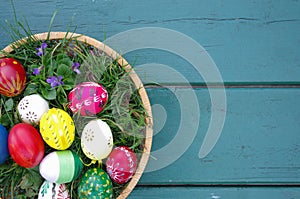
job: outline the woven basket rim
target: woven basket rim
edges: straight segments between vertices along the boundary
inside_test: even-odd
[[[150,102],[146,91],[142,82],[139,77],[129,63],[118,53],[107,45],[98,40],[88,36],[82,34],[67,32],[50,32],[48,36],[48,32],[41,33],[35,34],[34,33],[33,37],[39,40],[43,41],[48,39],[51,40],[57,40],[67,38],[73,38],[77,40],[85,43],[98,49],[103,51],[107,55],[117,60],[120,65],[124,67],[126,71],[130,71],[129,75],[135,86],[138,90],[140,96],[145,109],[147,113],[146,122],[146,126],[144,146],[143,152],[141,157],[136,171],[132,178],[126,187],[116,199],[125,199],[132,191],[137,184],[141,177],[145,169],[150,156],[150,153],[152,144],[153,130],[152,126],[153,126],[152,112]],[[5,47],[3,50],[8,53],[12,52],[14,43]],[[15,42],[18,43],[27,43],[27,37]],[[3,57],[4,55],[0,53],[0,57]]]

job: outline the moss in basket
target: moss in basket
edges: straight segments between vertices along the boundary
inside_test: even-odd
[[[132,82],[129,77],[130,71],[125,71],[124,66],[120,66],[117,61],[106,55],[101,51],[85,43],[77,41],[76,38],[64,38],[60,40],[52,40],[40,41],[34,37],[28,25],[26,27],[20,22],[16,20],[16,25],[9,24],[11,38],[16,41],[27,36],[27,42],[19,43],[14,43],[13,47],[14,51],[10,53],[2,52],[6,57],[11,57],[15,58],[21,62],[27,72],[28,80],[24,92],[20,95],[14,98],[0,97],[0,123],[9,129],[16,124],[21,122],[16,107],[21,98],[28,95],[37,93],[48,100],[50,107],[60,108],[72,115],[68,107],[67,94],[78,83],[85,81],[93,81],[103,85],[107,90],[110,95],[107,105],[102,112],[95,116],[107,122],[113,132],[114,140],[114,145],[119,146],[123,145],[128,146],[138,154],[141,154],[143,148],[144,134],[147,116],[140,97]],[[39,174],[38,168],[29,169],[18,166],[12,159],[8,159],[4,164],[0,165],[0,197],[7,198],[10,192],[10,197],[25,198],[31,198],[37,195],[41,184],[43,180]],[[84,162],[91,162],[85,156],[81,150],[80,133],[87,122],[96,117],[84,117],[74,113],[73,117],[76,124],[76,134],[75,139],[70,149],[76,152],[81,157]],[[72,198],[77,198],[77,189],[80,178],[66,185],[70,191]],[[126,185],[120,185],[114,184],[114,197],[117,197]],[[54,150],[46,145],[46,155]],[[92,167],[96,167],[98,165],[93,165],[85,167],[84,171]],[[54,18],[51,18],[50,28],[51,26]]]

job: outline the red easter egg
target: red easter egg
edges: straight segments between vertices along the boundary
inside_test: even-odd
[[[24,90],[26,82],[26,73],[23,67],[16,59],[12,58],[4,58],[0,59],[0,94],[9,97],[17,96],[18,95]]]
[[[44,143],[38,131],[32,126],[28,124],[22,123],[20,123],[16,125],[11,128],[8,138],[8,148],[11,156],[14,161],[21,166],[27,168],[31,168],[36,166],[40,163],[44,156]]]
[[[72,111],[74,113],[80,111],[81,116],[94,115],[102,111],[106,104],[108,99],[108,93],[105,88],[101,85],[94,82],[85,82],[83,83],[78,85],[69,93],[68,98],[70,103],[69,107]]]
[[[106,163],[107,172],[112,180],[117,183],[119,184],[123,184],[127,182],[133,176],[136,171],[137,165],[137,161],[136,154],[131,150],[127,147],[123,146],[119,147],[117,147],[112,151],[107,160]]]

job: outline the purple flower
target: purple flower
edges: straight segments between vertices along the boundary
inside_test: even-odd
[[[33,74],[36,75],[40,74],[40,72],[39,68],[33,68]]]
[[[37,52],[36,54],[41,57],[41,55],[42,57],[44,53],[44,49],[47,48],[47,44],[43,42],[39,48],[36,48]]]
[[[46,81],[47,83],[51,85],[52,89],[53,88],[57,86],[65,84],[64,83],[62,80],[62,76],[57,76],[59,77],[54,76],[50,76],[52,77],[48,77]]]
[[[44,43],[44,41],[41,45],[42,50],[43,49],[47,48],[47,43]]]
[[[80,67],[80,63],[76,62],[74,62],[72,66],[72,70],[78,74],[82,74],[81,73],[79,69]]]
[[[41,70],[45,67],[43,66],[38,67],[40,68],[33,68],[33,74],[36,75],[40,74]]]

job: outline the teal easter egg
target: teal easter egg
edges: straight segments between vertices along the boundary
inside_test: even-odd
[[[111,199],[113,195],[113,188],[112,183],[107,173],[103,170],[99,168],[93,168],[86,171],[86,172],[80,181],[78,188],[78,197],[81,199]]]
[[[83,165],[79,157],[75,152],[69,150],[65,150],[63,151],[55,151],[51,153],[44,157],[44,158],[40,164],[39,169],[41,176],[48,181],[54,183],[68,183],[74,180],[79,176],[82,171],[83,167]]]

